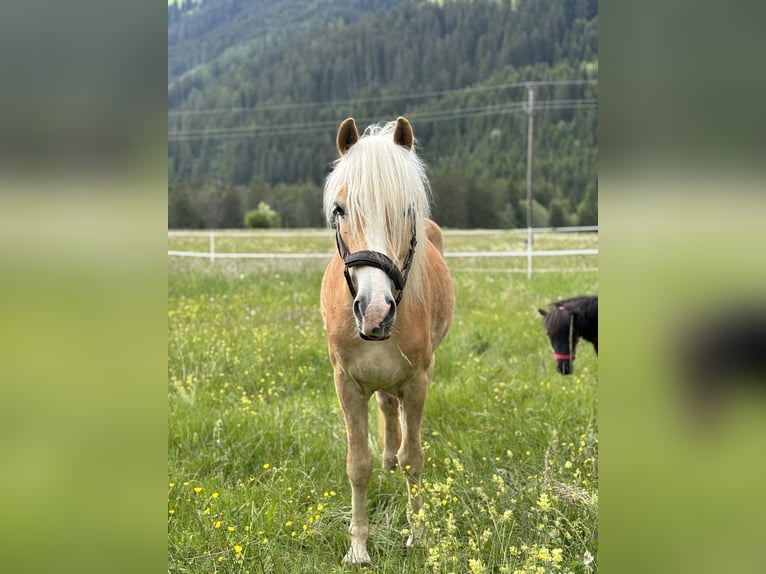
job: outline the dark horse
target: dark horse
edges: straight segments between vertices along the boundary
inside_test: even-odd
[[[557,371],[564,376],[572,373],[572,362],[575,358],[577,344],[580,337],[592,343],[598,355],[598,296],[579,296],[551,303],[549,312],[538,308],[539,313],[544,317],[544,327],[553,347],[554,356],[557,360]]]

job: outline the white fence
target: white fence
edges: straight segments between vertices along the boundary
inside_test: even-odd
[[[215,237],[247,237],[270,236],[294,237],[325,236],[329,233],[325,230],[305,230],[229,231],[213,230],[211,231],[168,231],[168,237],[198,236],[209,237],[209,251],[188,251],[168,250],[168,256],[177,257],[208,258],[212,264],[217,259],[309,259],[330,258],[332,252],[314,253],[241,253],[215,252]],[[527,275],[531,278],[533,267],[532,262],[535,257],[590,255],[598,255],[598,249],[582,249],[534,250],[534,233],[598,232],[598,226],[580,226],[582,227],[538,228],[507,230],[443,230],[444,235],[477,235],[519,233],[527,234],[526,250],[508,251],[485,251],[445,252],[445,258],[496,258],[523,257],[527,258]],[[589,267],[585,271],[596,271],[598,267]]]

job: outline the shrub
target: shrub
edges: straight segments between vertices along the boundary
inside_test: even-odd
[[[267,204],[265,202],[261,201],[256,209],[248,211],[245,215],[245,225],[250,228],[276,228],[281,226],[281,216]]]

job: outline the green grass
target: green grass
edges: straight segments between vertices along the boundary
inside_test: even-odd
[[[168,449],[168,570],[174,573],[245,572],[345,572],[340,560],[347,550],[351,492],[345,474],[345,432],[333,385],[319,309],[319,291],[324,261],[201,260],[169,258],[168,349],[169,444]],[[376,572],[594,572],[597,565],[583,566],[584,554],[597,555],[597,358],[590,345],[582,344],[573,377],[559,376],[536,308],[558,297],[598,291],[596,272],[540,273],[531,278],[507,270],[526,267],[517,260],[457,260],[447,261],[454,269],[457,307],[452,329],[437,353],[437,364],[426,407],[423,430],[426,465],[423,477],[427,532],[425,543],[406,558],[402,552],[407,530],[405,482],[400,473],[375,472],[367,495],[372,532],[368,545]],[[315,251],[333,244],[329,230],[326,237],[278,238],[272,235],[247,239],[247,251]],[[447,236],[447,251],[487,249],[487,236]],[[597,235],[552,238],[559,245],[594,246]],[[565,258],[557,262],[563,267],[594,266],[594,259]],[[187,240],[170,237],[171,249],[196,249],[172,244]],[[377,437],[371,436],[377,464],[380,460]],[[370,401],[370,416],[376,418],[375,401]]]

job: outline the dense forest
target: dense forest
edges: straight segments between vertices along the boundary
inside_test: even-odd
[[[585,225],[597,223],[598,11],[596,0],[447,0],[436,2],[409,0],[200,0],[168,5],[168,151],[169,227],[243,228],[246,212],[264,202],[279,214],[283,227],[322,226],[321,185],[336,153],[334,143],[338,122],[352,115],[360,126],[405,115],[413,124],[419,152],[428,166],[434,197],[434,218],[448,227],[512,228],[526,226],[527,99],[530,86],[534,93],[533,195],[535,225]]]

